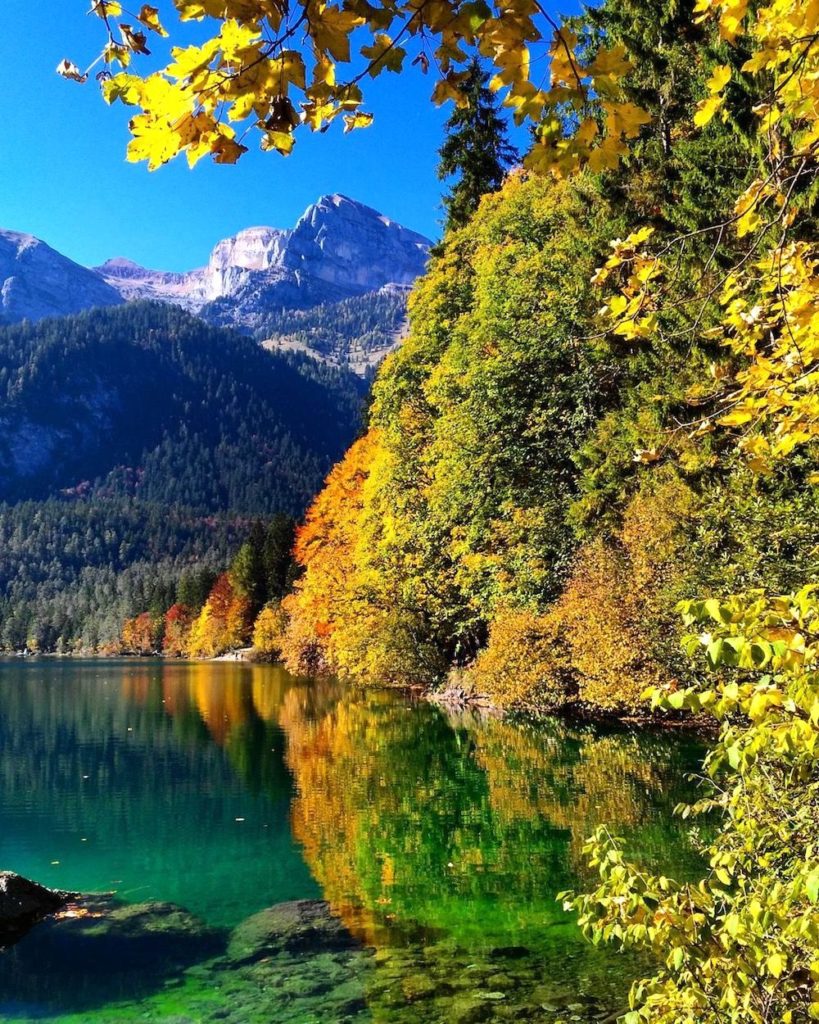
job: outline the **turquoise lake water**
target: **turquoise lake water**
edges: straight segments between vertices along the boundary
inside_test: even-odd
[[[125,1021],[208,1022],[474,1021],[512,1019],[601,1021],[621,1004],[638,962],[587,946],[553,897],[558,891],[587,882],[581,849],[584,838],[603,821],[625,837],[632,853],[669,873],[692,873],[698,865],[684,826],[670,810],[692,791],[686,777],[702,756],[698,741],[676,734],[452,715],[401,695],[295,681],[279,667],[221,663],[31,659],[0,662],[0,865],[51,886],[88,893],[115,893],[117,901],[139,908],[161,900],[188,911],[181,933],[112,934],[81,921],[46,922],[0,956],[0,1020],[104,1023]],[[325,900],[356,946],[348,951],[308,949],[295,954],[272,951],[241,963],[230,956],[233,929],[266,908],[291,900]]]

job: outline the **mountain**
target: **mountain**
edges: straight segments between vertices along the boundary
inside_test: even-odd
[[[392,221],[371,208],[339,194],[323,197],[305,211],[293,229],[252,227],[218,243],[205,267],[184,273],[153,272],[122,258],[110,260],[95,270],[123,299],[156,299],[181,306],[216,325],[237,327],[276,348],[301,350],[337,364],[348,365],[361,374],[381,359],[401,335],[408,289],[425,270],[431,240]],[[307,334],[299,312],[320,308],[319,319],[329,324],[343,319],[345,330],[322,335],[313,324]],[[372,312],[383,308],[387,317],[375,327],[377,338],[373,337]],[[396,298],[402,312],[397,323],[393,315]],[[375,298],[386,295],[394,301]]]
[[[338,194],[322,197],[305,211],[292,230],[254,226],[216,244],[206,267],[179,274],[148,270],[121,258],[110,260],[95,271],[125,299],[143,298],[162,299],[230,325],[254,329],[262,315],[281,308],[305,308],[374,291],[386,285],[411,285],[425,268],[431,241],[392,221],[363,204]]]
[[[73,262],[33,236],[0,229],[0,323],[8,323],[28,319],[34,321],[50,316],[59,316],[78,312],[90,308],[122,304],[123,299],[118,290],[106,282],[100,275]]]
[[[0,328],[0,493],[7,502],[70,495],[132,496],[147,501],[185,506],[209,513],[221,511],[251,515],[279,512],[299,513],[357,429],[363,384],[349,372],[323,367],[313,361],[269,353],[246,336],[209,326],[184,311],[156,303],[134,303],[120,308],[97,310],[66,318]]]
[[[227,565],[257,518],[280,512],[298,517],[358,428],[365,387],[359,376],[302,356],[270,353],[245,334],[214,327],[167,303],[135,302],[67,317],[0,327],[0,650],[30,645],[46,651],[79,645],[90,650],[114,640],[124,617],[172,602],[182,579],[202,577],[205,596],[216,574]]]
[[[276,349],[301,350],[327,362],[351,366],[360,374],[366,373],[401,337],[408,289],[424,271],[432,242],[363,204],[339,194],[322,197],[305,211],[293,228],[250,227],[216,244],[206,266],[186,272],[153,271],[120,256],[92,269],[81,267],[32,236],[0,230],[0,323],[33,321],[136,300],[151,300],[176,305],[217,326],[235,327]],[[287,313],[322,308],[317,319],[329,325],[343,319],[344,330],[322,335],[312,317],[310,331],[304,331],[303,317]],[[373,313],[383,309],[386,318],[374,326]],[[400,317],[394,317],[396,302],[400,305]]]

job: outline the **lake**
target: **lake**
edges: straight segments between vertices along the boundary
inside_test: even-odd
[[[624,1007],[630,977],[651,965],[587,943],[554,897],[559,890],[592,884],[581,853],[584,840],[599,823],[609,823],[635,856],[669,874],[690,876],[699,867],[686,824],[671,815],[675,804],[693,793],[687,774],[697,768],[703,750],[695,738],[670,732],[455,715],[404,695],[295,680],[278,667],[225,663],[33,659],[0,661],[0,866],[60,889],[115,895],[114,914],[97,912],[93,902],[71,916],[43,923],[0,957],[0,1020],[12,1022],[289,1022],[327,1024],[342,1022],[604,1021]]]

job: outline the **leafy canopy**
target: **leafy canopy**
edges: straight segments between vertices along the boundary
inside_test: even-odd
[[[98,57],[85,72],[67,59],[56,70],[65,77],[83,83],[97,64],[104,66],[97,76],[106,100],[140,108],[130,122],[129,160],[146,161],[152,170],[184,151],[191,166],[208,153],[218,163],[234,163],[248,149],[243,141],[253,129],[261,136],[261,148],[289,154],[298,128],[323,131],[340,116],[348,132],[371,124],[372,116],[364,107],[364,84],[384,72],[399,73],[409,64],[436,73],[432,101],[466,104],[472,54],[477,50],[493,70],[492,89],[502,93],[517,122],[537,124],[539,142],[528,159],[533,166],[552,166],[566,172],[588,162],[594,170],[613,166],[649,115],[619,93],[619,82],[631,67],[622,44],[600,49],[587,64],[580,58],[577,35],[551,18],[537,0],[375,0],[344,0],[343,4],[307,0],[172,0],[181,22],[205,21],[213,34],[197,45],[171,46],[168,63],[158,72],[138,74],[135,59],[151,53],[146,43],[168,36],[158,9],[145,4],[135,15],[113,0],[92,0],[91,12],[103,22],[106,40]]]

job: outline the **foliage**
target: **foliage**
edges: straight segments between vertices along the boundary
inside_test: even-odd
[[[193,620],[193,611],[189,606],[177,602],[168,609],[164,617],[163,645],[162,650],[165,655],[173,657],[181,657],[185,652],[188,646],[189,634]]]
[[[122,629],[122,645],[124,652],[132,654],[147,655],[156,653],[162,642],[163,621],[160,616],[153,615],[149,612],[144,612],[139,615],[124,622]]]
[[[123,620],[146,610],[159,612],[178,600],[200,608],[216,576],[242,541],[249,524],[232,516],[204,515],[128,499],[99,498],[93,499],[65,499],[0,505],[0,650],[20,651],[33,639],[40,651],[100,650],[119,638]]]
[[[731,598],[684,601],[679,605],[687,624],[702,629],[685,640],[689,655],[704,646],[707,666],[716,676],[685,687],[664,686],[653,690],[653,707],[707,714],[721,722],[720,738],[707,758],[706,798],[682,811],[683,816],[719,811],[720,829],[708,852],[711,872],[696,885],[686,885],[639,870],[625,860],[620,842],[602,829],[586,848],[601,876],[597,891],[569,900],[590,937],[650,948],[663,964],[657,973],[633,986],[627,1024],[796,1023],[819,1018],[819,876],[816,749],[819,736],[819,689],[816,593],[813,584],[786,596],[768,598],[762,589]],[[762,159],[759,176],[738,195],[731,215],[713,230],[734,232],[741,257],[711,282],[707,263],[695,283],[698,307],[691,319],[690,334],[701,332],[704,306],[719,291],[717,322],[706,332],[728,348],[734,358],[726,367],[715,367],[717,407],[688,428],[696,435],[720,426],[743,429],[739,446],[754,473],[773,476],[777,462],[804,447],[796,472],[815,463],[817,290],[812,207],[815,201],[819,38],[816,5],[782,2],[750,6],[742,0],[699,0],[698,13],[717,16],[721,37],[733,46],[749,47],[740,73],[763,81],[767,95],[755,108]],[[605,306],[613,331],[627,341],[650,344],[661,334],[669,299],[670,264],[687,239],[653,240],[651,227],[642,227],[616,243],[597,280],[618,285]],[[693,121],[700,127],[731,110],[734,69],[726,64],[715,67]],[[639,462],[657,461],[660,452],[636,452]]]
[[[106,102],[120,101],[139,110],[130,123],[129,160],[146,160],[152,170],[184,151],[191,166],[208,153],[219,163],[235,163],[247,149],[241,140],[252,127],[261,134],[261,148],[287,154],[293,149],[295,129],[304,126],[323,132],[334,119],[343,117],[346,132],[368,126],[374,117],[363,109],[362,82],[386,72],[401,73],[408,58],[425,72],[434,67],[438,73],[432,99],[466,104],[471,49],[481,52],[495,72],[491,88],[502,92],[517,121],[537,124],[538,144],[528,158],[531,165],[569,171],[587,162],[595,171],[614,166],[650,115],[621,94],[619,83],[631,68],[624,46],[600,47],[592,59],[584,62],[575,33],[567,26],[559,26],[543,8],[524,0],[491,5],[480,0],[462,5],[458,0],[427,0],[369,4],[368,0],[350,0],[343,6],[303,0],[292,6],[278,0],[173,0],[181,22],[208,20],[208,31],[193,45],[172,47],[170,64],[143,77],[131,70],[138,56],[148,54],[147,31],[157,40],[167,34],[154,7],[143,6],[134,24],[124,22],[122,4],[113,0],[93,0],[91,11],[104,22],[107,40],[97,60],[85,72],[67,59],[57,69],[62,76],[83,83],[98,61],[106,65],[98,75]]]
[[[442,201],[446,215],[445,230],[464,226],[477,208],[482,196],[498,190],[502,184],[506,173],[519,158],[517,152],[509,142],[505,122],[488,87],[489,75],[483,69],[479,59],[473,58],[462,90],[467,105],[456,107],[445,124],[445,139],[439,151],[438,177],[443,180],[457,177]]]
[[[618,844],[603,828],[586,847],[600,873],[600,889],[575,900],[583,929],[596,938],[613,938],[626,945],[650,945],[664,966],[656,976],[635,984],[628,1024],[651,1021],[685,1024],[719,1022],[805,1021],[819,1017],[819,850],[816,846],[819,786],[816,769],[819,734],[819,676],[817,672],[819,603],[814,585],[786,597],[768,598],[759,592],[729,599],[684,602],[682,608],[687,624],[702,628],[687,640],[689,651],[702,647],[713,678],[683,689],[654,691],[653,706],[711,714],[722,723],[720,738],[707,758],[708,789],[703,800],[682,810],[685,816],[719,809],[723,826],[707,850],[711,871],[701,882],[687,886],[642,872],[626,863]]]
[[[252,641],[255,651],[268,658],[275,659],[280,658],[286,625],[286,616],[280,605],[273,605],[269,604],[264,607],[256,618],[253,626]]]
[[[513,608],[499,608],[492,621],[486,646],[479,654],[469,673],[469,679],[477,691],[500,703],[520,705],[532,705],[541,710],[563,707],[574,695],[576,688],[564,648],[565,640],[553,615],[539,615],[527,609]]]
[[[212,658],[253,642],[261,654],[268,656],[279,653],[285,620],[280,604],[296,576],[291,550],[294,532],[294,520],[285,516],[276,516],[268,523],[255,522],[230,563],[228,570],[215,576],[203,572],[183,575],[177,588],[177,601],[168,608],[163,618],[157,613],[144,612],[122,624],[119,647],[120,653],[148,653],[162,650],[165,655],[173,657],[186,656]],[[151,624],[150,640],[145,640],[139,631],[148,629],[147,623]]]
[[[293,635],[322,647],[329,668],[364,681],[408,681],[430,684],[442,679],[449,665],[469,662],[484,643],[495,607],[544,603],[557,596],[570,564],[572,540],[565,510],[574,490],[572,454],[594,416],[598,356],[578,339],[594,314],[590,277],[609,211],[591,182],[569,185],[517,176],[482,204],[472,223],[451,234],[412,299],[410,338],[385,364],[374,385],[370,436],[356,445],[312,507],[296,553],[306,572],[288,609]]]

